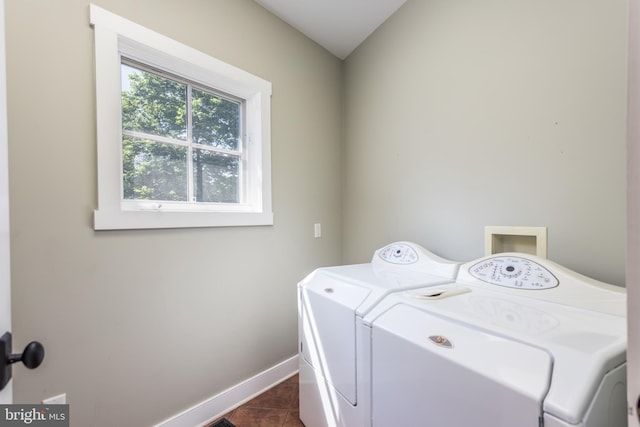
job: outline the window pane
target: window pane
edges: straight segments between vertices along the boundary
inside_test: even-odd
[[[122,112],[122,125],[124,130],[138,131],[160,136],[183,140],[187,139],[186,100],[186,85],[173,81],[161,76],[126,65],[122,63],[121,68]]]
[[[186,147],[127,137],[123,138],[123,175],[124,199],[171,201],[188,201],[187,166],[187,151]]]
[[[193,165],[194,193],[197,202],[239,203],[239,166],[240,162],[238,157],[198,149],[193,151]]]
[[[209,93],[194,89],[192,95],[193,137],[193,142],[199,144],[212,146],[236,151],[239,150],[240,130],[240,122],[241,104]]]

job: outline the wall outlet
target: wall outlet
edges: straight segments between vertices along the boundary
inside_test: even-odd
[[[322,235],[322,230],[321,225],[320,223],[316,223],[315,225],[314,223],[314,237],[316,238],[320,238]]]
[[[66,393],[65,393],[45,399],[41,402],[46,405],[66,404]]]

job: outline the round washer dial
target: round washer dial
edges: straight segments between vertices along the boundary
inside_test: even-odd
[[[484,260],[470,267],[469,272],[472,276],[482,281],[492,284],[511,288],[535,290],[540,290],[552,288],[558,286],[559,282],[557,278],[547,269],[541,265],[531,260],[525,258],[513,256],[496,256]]]

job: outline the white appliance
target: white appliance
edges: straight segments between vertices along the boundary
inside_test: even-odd
[[[455,279],[460,264],[438,257],[421,246],[408,242],[397,242],[375,251],[370,263],[317,269],[298,284],[299,330],[300,349],[299,360],[299,382],[300,418],[307,427],[353,427],[364,426],[368,421],[369,374],[360,368],[361,358],[370,351],[361,347],[369,345],[368,336],[360,337],[362,317],[388,294],[405,290],[450,283]]]
[[[389,295],[364,317],[361,335],[371,337],[370,354],[365,357],[363,367],[371,371],[371,425],[375,427],[389,426],[480,427],[626,427],[626,291],[622,288],[595,281],[547,260],[524,254],[509,253],[490,256],[462,265],[455,283]]]

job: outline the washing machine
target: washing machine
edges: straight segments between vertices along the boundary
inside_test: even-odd
[[[300,417],[306,427],[353,427],[364,426],[369,418],[368,404],[364,401],[370,396],[369,375],[359,367],[363,353],[362,346],[370,345],[367,337],[360,337],[362,317],[387,295],[406,290],[450,283],[456,278],[459,264],[439,257],[419,245],[409,242],[397,242],[376,250],[370,263],[322,268],[317,269],[298,284],[299,346],[299,383]]]
[[[361,336],[368,336],[371,344],[362,368],[370,370],[370,420],[372,426],[489,427],[622,427],[627,425],[626,402],[626,289],[593,280],[547,260],[526,254],[508,253],[490,256],[461,265],[455,283],[412,290],[387,296],[363,318]]]

